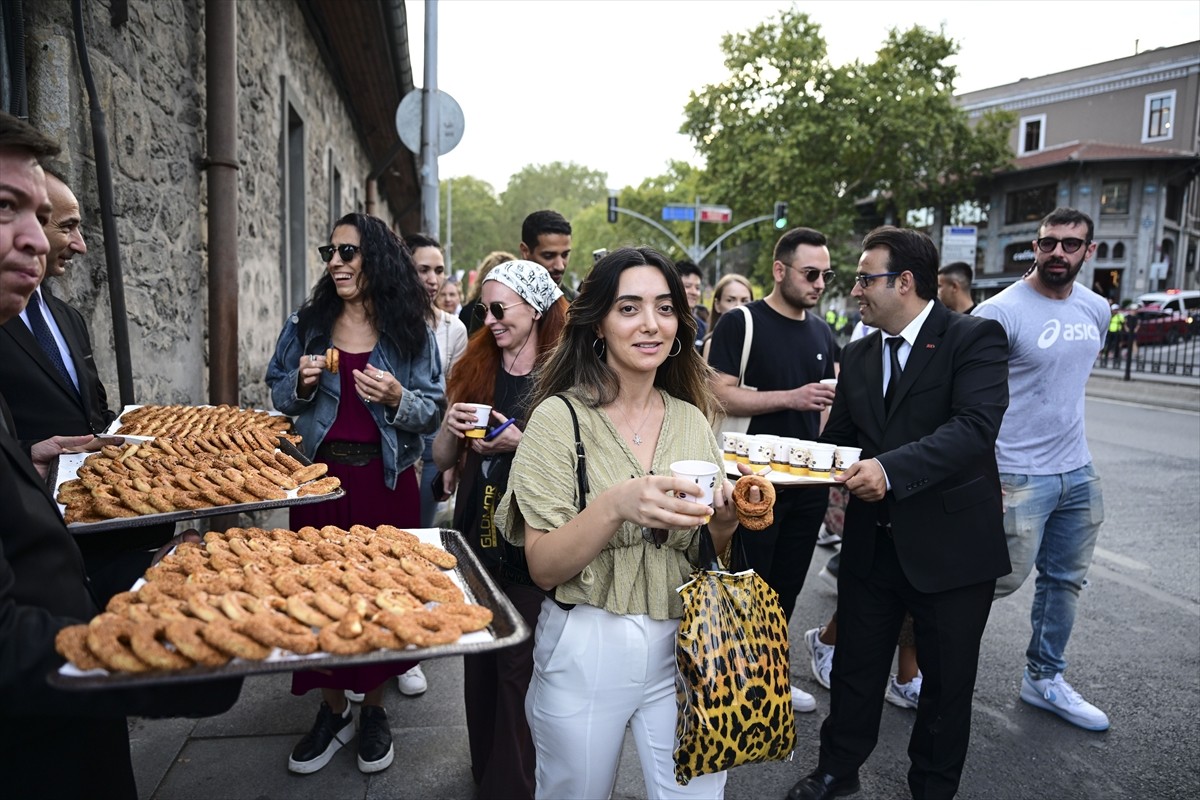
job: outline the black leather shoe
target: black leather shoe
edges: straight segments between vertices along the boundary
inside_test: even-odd
[[[839,778],[829,774],[815,771],[793,785],[787,796],[787,800],[822,800],[850,795],[859,791],[860,784],[857,772],[845,777]]]

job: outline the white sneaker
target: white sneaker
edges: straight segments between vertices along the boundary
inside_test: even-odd
[[[826,689],[830,689],[830,676],[835,646],[825,644],[818,639],[822,628],[818,627],[807,631],[804,636],[805,642],[810,654],[810,664],[813,675],[817,682]]]
[[[1108,729],[1110,724],[1108,717],[1104,712],[1086,701],[1082,697],[1064,678],[1061,672],[1050,679],[1032,679],[1027,670],[1023,676],[1020,696],[1023,701],[1040,708],[1053,712],[1069,722],[1086,730],[1101,731]]]
[[[412,667],[409,671],[398,676],[398,686],[401,693],[407,696],[417,696],[425,693],[428,687],[426,678],[420,665]]]
[[[344,690],[344,695],[348,701],[356,703],[362,703],[366,697],[364,693],[355,692],[351,690]]]
[[[898,682],[897,677],[893,673],[890,677],[885,696],[886,701],[901,708],[916,709],[918,705],[922,681],[922,677],[919,673],[910,682],[902,684]]]
[[[816,702],[814,696],[794,686],[791,686],[791,698],[793,707],[796,712],[806,713],[815,711],[816,707]]]
[[[823,523],[819,530],[816,544],[819,546],[832,546],[842,542],[842,535],[829,531]]]
[[[837,575],[828,569],[828,564],[819,571],[818,576],[823,582],[828,587],[836,594],[838,589]]]

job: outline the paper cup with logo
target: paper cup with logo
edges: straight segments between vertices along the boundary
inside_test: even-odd
[[[491,419],[492,406],[488,405],[475,404],[475,419],[474,426],[466,432],[466,436],[470,438],[484,438],[487,432]]]
[[[785,438],[774,440],[773,447],[773,454],[770,462],[772,470],[778,472],[786,474],[790,473],[790,455],[792,447],[792,441]]]
[[[774,439],[765,438],[758,436],[753,436],[748,446],[748,462],[753,471],[759,471],[769,466],[774,452]]]
[[[723,460],[736,462],[737,458],[737,454],[738,440],[743,434],[727,431],[722,433]]]
[[[821,384],[830,386],[836,388],[838,381],[836,378],[832,378],[828,379],[824,379],[820,380]]]
[[[860,459],[861,452],[861,448],[842,446],[837,446],[835,450],[833,470],[835,474],[842,474],[854,463]]]
[[[707,505],[712,505],[716,483],[720,480],[723,473],[722,467],[711,462],[696,460],[685,460],[672,463],[670,467],[673,476],[693,482],[696,486],[695,496],[690,493],[683,498]]]
[[[742,434],[737,437],[736,444],[737,452],[736,460],[738,463],[749,464],[749,446],[752,436],[746,434]]]
[[[790,473],[799,476],[808,476],[811,459],[809,447],[815,443],[807,440],[797,440],[793,442],[789,458]]]
[[[832,473],[834,456],[836,447],[831,444],[813,443],[809,448],[811,459],[809,466],[809,476],[817,478],[829,478]]]

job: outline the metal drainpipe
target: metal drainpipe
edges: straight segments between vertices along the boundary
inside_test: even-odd
[[[203,161],[207,171],[208,229],[207,253],[208,259],[209,401],[214,404],[239,405],[238,322],[238,248],[237,205],[238,201],[236,45],[237,28],[236,5],[232,0],[206,0],[206,33],[207,155]]]

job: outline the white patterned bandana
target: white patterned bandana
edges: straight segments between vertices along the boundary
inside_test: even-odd
[[[548,270],[540,264],[525,260],[514,260],[505,262],[493,268],[484,279],[484,282],[495,280],[511,289],[540,313],[545,313],[564,294],[553,281]]]

